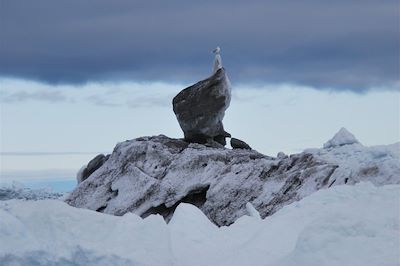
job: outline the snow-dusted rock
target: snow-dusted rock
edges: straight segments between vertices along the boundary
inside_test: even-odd
[[[239,139],[235,138],[231,138],[230,143],[232,148],[235,149],[246,149],[251,150],[251,147],[245,142]]]
[[[323,148],[327,148],[326,149],[340,146],[354,144],[359,144],[359,142],[352,133],[350,133],[347,129],[343,128],[342,128],[334,135],[335,136],[323,145]]]
[[[288,157],[288,155],[287,155],[283,152],[278,152],[277,157],[279,159],[283,159]]]
[[[88,164],[84,166],[78,171],[77,176],[77,182],[79,183],[83,181],[88,177],[95,171],[103,165],[105,161],[107,161],[110,155],[105,156],[104,154],[99,154],[91,160]]]
[[[306,153],[298,154],[281,160],[263,155],[253,150],[214,148],[199,144],[189,144],[183,140],[173,139],[161,135],[154,137],[146,137],[120,143],[116,146],[109,159],[70,194],[66,201],[71,205],[90,209],[111,214],[122,215],[128,212],[133,212],[143,217],[157,213],[162,215],[169,220],[177,205],[182,202],[192,203],[203,211],[207,217],[218,225],[225,225],[230,224],[246,213],[246,203],[250,201],[263,217],[271,214],[281,207],[317,190],[328,185],[328,180],[338,166],[321,161]]]
[[[342,184],[353,184],[363,181],[369,181],[376,185],[393,184],[400,184],[399,143],[387,146],[367,147],[360,145],[345,145],[333,147],[329,149],[310,149],[298,154],[276,158],[270,157],[253,150],[219,148],[193,143],[161,136],[145,137],[119,143],[107,161],[75,189],[66,200],[70,205],[116,215],[122,215],[130,211],[145,218],[151,214],[161,214],[168,222],[179,203],[190,203],[198,207],[212,221],[218,225],[229,225],[243,215],[247,214],[246,203],[250,202],[263,218],[272,214],[282,207],[300,199],[320,189]]]
[[[220,68],[212,76],[193,85],[183,90],[173,98],[173,110],[182,129],[186,140],[193,142],[204,143],[208,141],[213,140],[223,145],[226,145],[225,137],[231,137],[224,129],[222,121],[225,115],[225,111],[229,106],[231,98],[231,87],[224,68]]]

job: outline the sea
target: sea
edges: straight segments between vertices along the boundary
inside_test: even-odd
[[[52,179],[47,177],[46,179],[24,180],[0,180],[0,201],[15,199],[30,200],[57,199],[62,199],[66,196],[76,187],[77,183],[75,178],[62,179],[56,178]]]

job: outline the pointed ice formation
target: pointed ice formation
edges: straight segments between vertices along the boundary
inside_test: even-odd
[[[180,203],[175,210],[169,224],[172,229],[176,231],[183,231],[189,232],[195,230],[204,232],[208,230],[212,230],[218,227],[214,224],[209,222],[210,221],[204,213],[194,205],[187,203]]]
[[[247,203],[246,204],[246,210],[249,216],[259,219],[261,219],[261,218],[260,214],[250,202],[249,202]]]
[[[346,145],[358,143],[359,145],[359,142],[352,133],[351,133],[346,129],[343,127],[334,135],[335,136],[323,145],[323,148],[327,149],[328,148],[336,147]]]

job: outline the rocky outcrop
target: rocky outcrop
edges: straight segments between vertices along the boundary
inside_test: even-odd
[[[321,160],[309,153],[301,153],[282,159],[273,158],[259,153],[253,150],[217,148],[194,143],[190,144],[182,140],[169,138],[161,135],[154,137],[145,137],[119,143],[107,161],[75,189],[66,200],[70,205],[116,215],[122,215],[128,212],[133,212],[143,217],[153,214],[161,214],[168,221],[177,205],[182,202],[194,204],[199,208],[217,225],[227,225],[232,223],[246,212],[246,203],[250,202],[260,213],[264,217],[273,213],[283,206],[301,198],[315,190],[328,186],[330,178],[338,166]]]
[[[246,204],[250,202],[263,218],[273,213],[282,207],[300,199],[322,188],[346,184],[353,184],[363,181],[369,181],[376,185],[393,184],[400,183],[400,143],[386,146],[366,147],[358,143],[342,145],[328,149],[309,149],[301,153],[288,156],[282,153],[276,158],[261,154],[254,150],[238,149],[233,150],[218,146],[189,143],[180,139],[174,139],[162,135],[151,137],[144,137],[119,143],[106,161],[84,181],[79,184],[66,200],[70,205],[116,215],[122,215],[130,211],[144,217],[153,214],[160,214],[168,221],[180,202],[190,203],[201,209],[211,221],[218,225],[228,225],[246,213]]]
[[[203,143],[215,141],[223,145],[226,144],[225,137],[231,137],[229,133],[225,132],[222,121],[225,115],[225,111],[229,106],[231,98],[230,88],[230,84],[225,72],[225,68],[221,68],[209,78],[199,82],[183,90],[173,98],[173,110],[184,133],[185,140],[192,142]]]

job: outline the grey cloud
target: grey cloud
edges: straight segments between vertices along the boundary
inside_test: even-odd
[[[313,86],[317,88],[348,89],[360,92],[375,86],[390,86],[399,80],[399,32],[398,0],[375,1],[371,0],[359,1],[354,0],[322,1],[313,0],[297,1],[181,1],[147,1],[99,0],[95,2],[75,0],[63,1],[41,0],[37,1],[3,0],[0,8],[2,44],[0,50],[0,75],[28,78],[50,83],[83,83],[89,81],[116,80],[155,80],[187,82],[200,79],[210,74],[212,55],[208,52],[218,44],[222,47],[224,64],[233,83],[264,83],[287,82]]]
[[[174,94],[167,94],[169,95],[164,95],[156,96],[158,95],[148,96],[141,96],[130,99],[126,101],[126,105],[131,108],[146,107],[169,107],[169,105],[172,109],[172,98],[176,95]]]
[[[102,106],[110,107],[114,107],[121,106],[121,104],[109,102],[109,101],[105,99],[106,98],[100,95],[91,95],[93,96],[86,97],[86,100],[95,105]]]
[[[21,91],[17,92],[6,93],[4,92],[1,93],[0,102],[7,103],[26,102],[24,101],[34,100],[43,101],[53,103],[54,103],[66,101],[69,99],[64,95],[63,95],[61,91],[37,91],[33,92]]]
[[[131,108],[150,107],[163,107],[172,105],[172,99],[176,94],[168,92],[159,93],[161,92],[151,94],[131,93],[124,91],[120,91],[114,90],[114,92],[107,91],[102,93],[92,95],[88,97],[83,98],[83,100],[95,105],[105,107],[127,107]],[[111,97],[116,95],[118,97]]]

